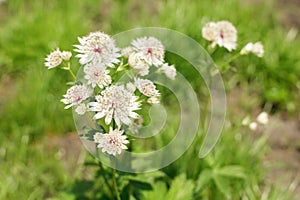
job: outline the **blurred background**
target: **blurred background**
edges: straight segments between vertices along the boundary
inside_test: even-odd
[[[204,159],[196,159],[198,147],[192,148],[183,157],[163,170],[167,177],[163,181],[170,193],[184,188],[181,182],[193,185],[186,189],[186,198],[177,197],[177,199],[299,199],[300,187],[300,132],[299,127],[300,115],[299,111],[300,95],[300,41],[299,37],[300,17],[300,2],[296,0],[229,0],[225,1],[211,0],[172,0],[115,0],[0,0],[0,199],[106,199],[102,192],[101,181],[94,181],[99,171],[94,167],[88,167],[85,163],[94,161],[81,144],[76,132],[70,110],[63,110],[64,105],[59,102],[67,88],[64,84],[68,78],[67,72],[56,70],[48,71],[44,65],[44,57],[58,46],[63,50],[73,50],[72,45],[77,43],[77,37],[85,35],[92,31],[100,30],[112,35],[133,28],[150,26],[170,28],[188,35],[206,47],[207,44],[201,35],[201,29],[206,22],[213,21],[228,20],[234,24],[238,31],[239,49],[248,42],[262,41],[265,48],[265,55],[261,59],[251,55],[240,58],[232,63],[236,70],[223,75],[228,97],[226,124],[221,139],[211,154]],[[269,123],[256,132],[240,125],[245,117],[255,120],[256,116],[264,110],[271,114]],[[176,64],[177,70],[191,80],[195,89],[199,89],[199,96],[201,100],[201,80],[183,64]],[[139,189],[132,195],[132,199],[145,199],[150,196],[155,197],[158,181],[154,181],[151,190]],[[221,48],[212,55],[217,64],[233,56]],[[234,166],[239,168],[230,168],[225,166]],[[175,60],[169,63],[179,63]],[[214,173],[219,175],[211,177]]]

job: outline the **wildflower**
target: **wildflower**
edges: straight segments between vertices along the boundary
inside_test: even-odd
[[[250,117],[248,116],[246,117],[242,120],[242,125],[245,126],[249,125],[250,123]]]
[[[94,141],[98,144],[97,146],[98,148],[102,148],[102,152],[104,153],[106,152],[109,154],[116,156],[116,154],[121,154],[122,150],[128,148],[124,145],[129,143],[129,141],[127,139],[126,135],[122,135],[124,131],[116,129],[114,130],[110,127],[109,133],[104,134],[98,133],[97,132],[94,136]]]
[[[105,117],[105,123],[110,124],[113,117],[118,127],[121,127],[121,123],[127,124],[127,125],[131,123],[130,118],[137,118],[138,114],[133,111],[138,110],[141,103],[137,102],[138,97],[135,96],[130,92],[125,89],[123,85],[117,86],[118,85],[114,85],[107,87],[103,92],[102,90],[101,95],[96,96],[96,102],[89,102],[90,110],[97,112],[94,116],[94,119],[99,119]]]
[[[245,54],[252,53],[259,57],[262,57],[264,53],[264,48],[261,42],[251,43],[251,42],[247,44],[246,45],[246,46],[242,48],[241,52],[239,53],[243,55]]]
[[[143,58],[143,56],[141,52],[137,53],[133,53],[129,55],[128,61],[128,65],[132,67],[140,76],[144,76],[148,74],[149,74],[149,67],[150,67]]]
[[[87,109],[86,105],[84,103],[80,103],[82,104],[79,104],[75,110],[76,113],[80,115],[84,115],[86,113]]]
[[[257,121],[261,124],[265,125],[268,124],[269,120],[269,117],[267,113],[265,112],[261,112],[257,117]]]
[[[61,51],[61,56],[63,60],[68,61],[69,61],[72,56],[72,53],[68,51],[63,51],[62,53]]]
[[[81,104],[85,99],[89,98],[92,92],[86,85],[75,85],[68,89],[65,95],[63,95],[64,97],[65,98],[60,101],[66,104],[65,109],[67,109],[73,106]]]
[[[153,37],[142,37],[144,38],[139,38],[135,40],[132,41],[132,44],[135,50],[142,53],[142,57],[146,62],[147,64],[156,66],[157,67],[163,64],[164,60],[164,54],[165,52],[164,47],[161,42],[157,39]]]
[[[237,43],[236,45],[237,39],[237,31],[235,27],[230,22],[226,21],[221,21],[217,22],[210,22],[205,25],[202,30],[202,36],[207,40],[212,42],[212,47],[214,47],[217,45],[225,48],[229,51],[236,49]]]
[[[111,84],[112,80],[109,74],[109,70],[106,69],[105,66],[100,64],[96,65],[94,63],[90,63],[84,66],[84,71],[85,75],[84,78],[89,81],[88,82],[87,84],[91,84],[93,88],[95,88],[97,84],[100,88],[102,88]]]
[[[169,66],[166,62],[165,64],[162,65],[159,70],[164,72],[167,77],[173,80],[175,79],[176,74],[176,70],[174,66],[174,65]]]
[[[137,88],[140,92],[146,96],[151,97],[155,96],[159,96],[160,94],[153,82],[147,79],[143,79],[137,78],[135,80],[135,84]]]
[[[96,143],[100,143],[101,139],[102,139],[104,134],[100,133],[101,132],[96,132],[93,137],[94,142]]]
[[[253,131],[255,131],[257,129],[258,125],[256,122],[252,122],[249,124],[249,128]]]
[[[115,42],[110,36],[104,33],[100,32],[94,32],[92,33],[91,33],[87,36],[80,38],[78,38],[80,44],[78,45],[73,45],[78,49],[74,50],[79,53],[76,57],[80,58],[79,62],[84,65],[85,64],[92,62],[95,64],[102,64],[109,67],[114,67],[114,63],[118,63],[120,59],[117,59],[121,56],[118,52],[120,50],[116,47]]]
[[[63,59],[62,57],[62,53],[59,49],[58,47],[57,49],[49,54],[46,58],[45,66],[49,68],[48,69],[54,68],[58,66],[62,63]]]
[[[159,97],[155,96],[153,96],[147,99],[147,103],[152,104],[159,104],[160,102]]]
[[[126,84],[126,88],[129,92],[134,93],[136,89],[136,87],[133,83],[129,82]]]
[[[126,47],[121,50],[121,55],[126,58],[129,58],[129,55],[133,53],[134,53],[134,51],[133,47]]]

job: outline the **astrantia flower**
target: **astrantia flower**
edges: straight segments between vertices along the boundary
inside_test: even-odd
[[[264,52],[264,48],[261,42],[251,43],[251,42],[247,44],[246,45],[246,46],[242,48],[241,52],[239,53],[243,55],[245,54],[252,53],[259,57],[263,57]]]
[[[84,115],[85,114],[87,110],[87,106],[83,103],[80,104],[80,106],[79,104],[75,110],[76,113],[80,115]]]
[[[142,37],[144,38],[139,38],[135,40],[132,41],[132,44],[136,52],[141,52],[144,60],[150,65],[158,66],[163,64],[164,60],[164,54],[165,52],[164,47],[161,42],[157,39],[153,37]]]
[[[62,63],[63,59],[62,56],[62,52],[57,48],[56,50],[52,52],[47,56],[45,60],[46,62],[45,61],[45,66],[49,68],[48,69],[54,68],[58,66]]]
[[[134,93],[136,89],[136,87],[133,83],[129,82],[126,84],[126,88],[129,92]]]
[[[174,65],[169,66],[166,62],[165,64],[164,64],[160,67],[159,71],[163,71],[167,77],[173,80],[175,79],[176,74],[176,70],[174,66]]]
[[[258,125],[256,122],[252,122],[249,124],[249,128],[253,131],[255,131],[257,129]]]
[[[118,86],[112,85],[103,90],[100,95],[96,96],[96,101],[98,102],[93,102],[89,103],[91,112],[92,111],[98,112],[94,115],[94,119],[99,119],[105,117],[105,123],[110,124],[113,118],[118,126],[121,127],[121,123],[127,124],[127,125],[131,123],[130,118],[137,118],[138,114],[133,111],[139,110],[140,103],[137,101],[138,97],[134,96],[132,93],[125,89],[123,85]]]
[[[121,56],[119,53],[119,49],[116,47],[115,42],[110,36],[104,33],[100,32],[95,32],[91,33],[87,36],[80,38],[78,38],[80,45],[73,45],[78,49],[74,50],[79,53],[76,57],[80,58],[79,62],[84,65],[90,62],[92,62],[95,64],[102,64],[105,66],[114,67],[114,63],[118,63],[120,59],[117,59]]]
[[[134,51],[133,47],[126,47],[121,50],[121,55],[126,58],[128,58],[130,54],[134,53]]]
[[[116,156],[116,154],[121,154],[122,150],[128,148],[124,145],[129,143],[129,141],[127,139],[126,135],[122,135],[124,131],[116,129],[114,130],[110,127],[109,133],[104,134],[98,133],[97,132],[94,136],[94,141],[98,144],[97,146],[98,148],[102,148],[102,152],[104,153],[107,152],[108,154]]]
[[[88,79],[88,84],[91,84],[93,88],[97,85],[101,88],[102,88],[111,84],[112,80],[109,74],[109,70],[106,69],[105,66],[99,64],[97,65],[93,63],[90,63],[84,66],[84,71],[85,75],[84,77],[87,81]]]
[[[269,117],[267,113],[265,112],[261,112],[257,117],[257,121],[261,124],[265,125],[268,124],[269,120]]]
[[[217,24],[214,22],[210,22],[206,24],[202,29],[202,37],[207,40],[210,41],[216,40],[215,39],[217,36]]]
[[[133,53],[129,55],[128,61],[128,65],[132,67],[140,76],[144,76],[148,74],[149,74],[149,66],[144,59],[143,53],[141,52],[137,53]]]
[[[147,103],[152,104],[159,104],[160,102],[160,100],[158,96],[153,96],[147,99]]]
[[[231,51],[236,48],[237,36],[237,31],[235,27],[230,22],[226,21],[221,21],[217,22],[210,22],[205,25],[202,30],[202,36],[207,40],[212,42],[212,47],[214,47],[217,45],[221,47],[225,47],[227,50]]]
[[[73,106],[81,104],[81,103],[91,95],[92,91],[85,85],[75,85],[68,89],[65,95],[63,95],[64,97],[65,98],[60,101],[66,104],[65,109],[67,109]]]
[[[140,92],[146,96],[150,97],[155,96],[159,96],[160,94],[153,82],[147,79],[136,78],[135,80],[135,84],[137,88]]]
[[[72,53],[68,51],[63,51],[62,53],[61,51],[61,56],[63,60],[69,61],[72,56]]]

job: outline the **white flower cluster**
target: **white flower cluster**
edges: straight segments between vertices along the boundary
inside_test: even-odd
[[[72,55],[72,53],[68,51],[60,51],[58,47],[57,49],[49,54],[45,59],[45,66],[49,69],[54,68],[60,65],[63,61],[63,60],[68,61],[69,61]]]
[[[210,22],[205,25],[202,30],[202,35],[206,40],[211,41],[212,48],[213,47],[217,45],[225,48],[229,51],[236,49],[237,44],[237,31],[235,27],[230,22],[226,21],[220,21],[218,22]]]
[[[211,42],[211,45],[213,48],[217,46],[223,47],[227,49],[229,51],[235,50],[237,47],[237,31],[233,24],[231,22],[227,21],[219,21],[217,22],[210,22],[204,25],[202,29],[202,34],[203,38]],[[260,42],[252,43],[250,42],[244,46],[240,52],[241,55],[252,53],[258,57],[262,57],[264,53],[264,49],[262,43]]]
[[[253,121],[251,122],[249,117],[244,118],[242,122],[242,125],[247,126],[253,131],[257,130],[258,126],[261,125],[267,125],[269,122],[269,117],[268,113],[264,112],[262,112],[257,116],[256,121]]]
[[[172,65],[170,66],[166,63],[164,61],[165,50],[163,44],[157,39],[153,37],[142,37],[144,38],[139,38],[131,42],[131,46],[122,49],[122,55],[126,58],[128,58],[128,65],[133,68],[138,75],[143,76],[148,75],[150,67],[153,66],[158,68],[157,72],[163,72],[170,79],[174,80],[176,75],[176,68]]]
[[[137,121],[142,121],[142,117],[137,112],[141,107],[143,100],[147,103],[154,104],[159,104],[160,93],[152,81],[141,77],[149,74],[150,67],[153,66],[157,68],[156,72],[161,72],[171,79],[175,79],[176,74],[176,70],[174,66],[164,62],[165,50],[163,44],[157,39],[153,37],[143,37],[132,41],[131,46],[120,50],[116,45],[114,40],[108,35],[102,32],[93,32],[86,36],[78,38],[79,44],[74,46],[77,53],[76,57],[79,58],[79,63],[83,65],[84,81],[77,83],[69,88],[61,101],[66,104],[65,109],[73,107],[75,111],[78,115],[84,115],[88,114],[92,115],[96,123],[105,124],[103,128],[110,131],[97,132],[93,136],[93,140],[103,152],[115,156],[128,147],[124,145],[129,143],[124,132],[125,128],[136,126],[141,127],[135,125]],[[49,68],[53,68],[59,66],[63,60],[67,61],[67,66],[61,69],[69,70],[72,76],[75,78],[74,74],[71,70],[70,64],[71,52],[61,52],[58,48],[47,57],[45,65]],[[118,83],[113,77],[118,73],[123,73],[122,70],[133,70],[135,75],[130,82],[124,83]],[[118,65],[118,69],[114,69]],[[104,123],[100,123],[102,119]]]

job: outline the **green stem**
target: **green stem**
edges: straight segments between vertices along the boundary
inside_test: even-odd
[[[101,162],[102,161],[98,161],[98,165],[101,171],[104,171],[103,175],[105,183],[109,189],[111,193],[112,196],[114,196],[114,192],[113,189],[109,183],[107,177],[106,177],[104,168]]]
[[[113,183],[113,187],[115,191],[117,200],[121,200],[120,195],[117,184],[116,177],[116,168],[117,162],[116,157],[112,157],[115,165],[113,168],[112,175]],[[114,118],[112,122],[113,130],[116,128],[116,124]]]
[[[113,178],[112,176],[113,180],[113,187],[116,193],[117,200],[121,200],[119,191],[118,190],[116,179],[116,170],[117,169],[113,168],[113,174],[112,172]]]
[[[76,80],[76,76],[75,75],[71,69],[70,62],[67,62],[66,64],[67,66],[66,67],[62,67],[62,69],[69,71],[69,72],[74,80],[75,81]]]
[[[229,64],[233,61],[241,56],[241,54],[239,53],[231,57],[228,61],[221,65],[220,66],[221,69],[225,66]]]
[[[76,79],[76,76],[75,75],[70,68],[69,71],[75,82]]]
[[[76,79],[76,76],[75,75],[71,69],[70,62],[68,62],[67,65],[68,70],[73,78],[75,82]]]

